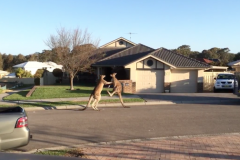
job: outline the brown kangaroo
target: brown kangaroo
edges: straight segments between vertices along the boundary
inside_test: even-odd
[[[117,73],[110,74],[111,78],[112,76],[113,87],[113,91],[111,94],[108,90],[107,93],[110,94],[108,95],[112,97],[115,93],[117,93],[119,97],[121,103],[124,108],[131,108],[129,107],[124,105],[123,102],[121,93],[122,91],[122,86],[120,82],[118,81],[116,77],[115,77]]]
[[[98,103],[101,99],[101,93],[104,85],[108,84],[112,84],[112,82],[108,82],[104,80],[105,75],[100,75],[100,79],[96,86],[95,87],[91,94],[87,105],[83,110],[85,110],[90,104],[93,99],[94,99],[93,103],[92,104],[92,108],[95,110],[100,110],[97,107]]]

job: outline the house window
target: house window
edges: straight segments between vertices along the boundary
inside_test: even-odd
[[[152,60],[148,60],[147,63],[147,64],[149,67],[153,65],[153,61]]]

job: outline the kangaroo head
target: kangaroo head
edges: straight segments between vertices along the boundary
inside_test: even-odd
[[[105,77],[105,75],[100,75],[100,79],[104,79]]]
[[[117,73],[113,73],[109,75],[112,77],[115,77]]]

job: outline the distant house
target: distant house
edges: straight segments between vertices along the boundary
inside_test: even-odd
[[[208,58],[210,59],[207,59],[216,63],[220,63],[222,61],[219,59]]]
[[[32,75],[34,75],[38,69],[45,69],[49,71],[50,72],[51,72],[55,69],[57,68],[62,69],[62,65],[57,65],[56,63],[52,62],[41,62],[33,61],[30,61],[26,62],[16,65],[13,66],[13,68],[21,68],[25,70],[30,71]]]
[[[236,60],[238,61],[235,61],[228,63],[228,67],[229,66],[235,70],[236,72],[240,72],[240,60]]]
[[[214,61],[204,58],[197,58],[197,60],[208,64],[212,64],[213,62]]]
[[[9,74],[9,72],[1,70],[0,71],[0,78],[4,78],[3,77]]]

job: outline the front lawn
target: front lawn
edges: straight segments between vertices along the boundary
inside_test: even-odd
[[[5,100],[23,100],[40,99],[44,99],[59,98],[63,98],[82,97],[89,97],[94,87],[84,86],[75,86],[73,91],[69,90],[69,86],[45,86],[43,87],[38,87],[33,93],[30,97],[26,97],[26,95],[29,91],[30,90],[21,91],[8,96],[3,98]],[[107,92],[105,91],[109,90],[111,93],[112,89],[113,88],[104,88],[101,95],[104,96],[108,96]]]

